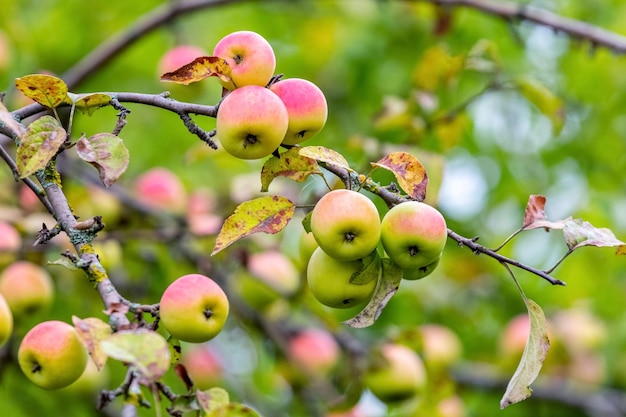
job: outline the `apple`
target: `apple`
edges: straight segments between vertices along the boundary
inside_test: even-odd
[[[71,395],[75,394],[88,396],[91,397],[101,389],[105,389],[108,384],[110,377],[108,368],[104,367],[99,370],[94,361],[89,357],[85,369],[79,378],[63,389],[63,392],[69,393]]]
[[[384,249],[390,259],[402,268],[407,269],[423,267],[432,263],[442,254],[447,238],[447,228],[445,219],[437,209],[425,203],[414,201],[401,203],[391,208],[383,217],[381,224],[381,241]]]
[[[178,45],[166,51],[161,57],[158,63],[158,71],[159,75],[174,71],[190,63],[199,57],[206,56],[207,54],[205,50],[197,46],[191,45]]]
[[[434,261],[424,266],[415,268],[403,269],[403,278],[406,280],[418,280],[423,278],[432,274],[439,264],[440,262],[441,256],[438,256]]]
[[[362,269],[363,265],[362,260],[346,261],[342,261],[330,256],[321,248],[317,248],[314,252],[309,261],[307,268],[307,280],[309,288],[313,296],[321,303],[327,306],[335,308],[349,308],[369,300],[372,296],[377,283],[376,279],[372,280],[365,284],[358,284],[349,282],[353,275]]]
[[[373,356],[364,374],[364,384],[380,401],[390,403],[402,401],[415,397],[423,391],[427,381],[426,370],[422,360],[416,352],[405,346],[392,343],[387,343],[381,346],[380,355]]]
[[[241,159],[259,159],[269,155],[279,147],[285,135],[288,125],[288,114],[285,106],[279,97],[266,88],[254,85],[249,85],[230,92],[223,100],[219,106],[216,119],[216,135],[225,150],[230,154]]]
[[[307,374],[323,376],[335,367],[339,361],[341,351],[339,345],[333,336],[327,331],[320,328],[309,328],[301,331],[291,338],[288,343],[288,352],[290,357],[297,366],[305,370]]]
[[[199,274],[189,274],[180,277],[169,285],[162,295],[160,302],[160,319],[166,330],[174,337],[182,341],[197,343],[208,341],[217,335],[223,328],[229,313],[229,303],[226,295],[220,286],[209,277]]]
[[[298,242],[298,252],[300,265],[305,268],[308,263],[310,258],[313,253],[319,246],[315,238],[311,232],[308,232],[302,227]]]
[[[31,212],[40,210],[44,207],[35,192],[31,188],[24,184],[21,184],[19,188],[18,194],[19,206],[25,211],[30,213]]]
[[[326,99],[322,91],[313,83],[307,80],[299,78],[283,79],[275,83],[270,86],[270,90],[279,96],[287,108],[289,118],[289,122],[287,132],[283,140],[283,144],[294,145],[307,140],[318,133],[324,126],[327,120],[328,110]]]
[[[160,167],[155,167],[141,174],[137,179],[134,185],[135,194],[140,202],[151,208],[179,213],[185,211],[187,200],[187,195],[184,186],[176,174],[166,168]]]
[[[258,33],[251,31],[237,31],[227,35],[217,42],[214,48],[213,55],[222,58],[229,64],[231,71],[231,82],[225,82],[220,79],[220,82],[224,88],[231,90],[249,85],[266,86],[269,82],[274,73],[276,66],[276,60],[274,52],[268,41]]]
[[[207,189],[197,189],[192,192],[189,197],[186,213],[187,222],[190,230],[194,235],[201,236],[212,235],[218,233],[223,223],[223,217],[215,213],[217,202],[217,198],[211,190]]]
[[[16,228],[11,224],[7,222],[0,220],[0,252],[14,252],[18,251],[21,247],[22,240],[20,235]]]
[[[439,417],[465,417],[468,415],[465,404],[461,397],[458,395],[452,395],[439,401],[436,406],[437,414],[435,414]]]
[[[9,340],[13,330],[13,316],[8,304],[3,296],[0,293],[0,348]]]
[[[375,250],[381,237],[381,231],[380,218],[376,207],[372,201],[364,195],[358,192],[344,189],[337,189],[327,193],[319,200],[312,211],[310,227],[315,239],[321,248],[330,256],[339,260],[348,261],[359,259],[364,257]]]
[[[82,375],[87,365],[88,355],[87,350],[80,340],[73,326],[59,320],[52,320],[40,323],[31,329],[24,337],[18,349],[18,360],[20,367],[27,378],[37,385],[48,390],[60,389],[69,385],[75,381]]]
[[[458,335],[448,327],[438,324],[431,323],[422,325],[419,327],[418,331],[421,336],[422,348],[422,356],[428,367],[434,369],[439,369],[446,368],[454,364],[461,358],[463,347],[460,339]]]
[[[181,362],[184,366],[196,389],[204,390],[216,386],[221,382],[223,375],[223,368],[220,360],[215,350],[205,344],[189,346],[189,349],[184,349],[182,355]]]
[[[40,266],[28,261],[16,261],[5,268],[0,274],[0,292],[6,300],[15,318],[17,318],[28,315],[40,310],[47,308],[51,305],[53,298],[53,285],[52,280],[48,272]]]

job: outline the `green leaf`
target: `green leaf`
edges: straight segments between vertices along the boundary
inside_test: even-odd
[[[326,163],[330,165],[339,167],[347,170],[352,171],[346,159],[341,154],[336,151],[332,149],[326,148],[322,146],[307,146],[299,149],[299,153],[301,156],[309,158],[317,161]]]
[[[558,135],[561,131],[564,125],[566,115],[565,106],[562,100],[558,97],[543,84],[534,79],[525,77],[523,78],[518,78],[515,82],[520,92],[528,101],[536,106],[538,110],[548,118],[552,124],[553,135]]]
[[[109,105],[112,98],[110,95],[103,93],[98,93],[84,94],[76,95],[71,93],[67,93],[73,102],[77,109],[79,109],[81,112],[90,116],[98,109]]]
[[[211,255],[214,255],[240,239],[251,234],[261,232],[269,234],[274,234],[279,232],[286,226],[293,216],[295,209],[295,205],[287,198],[280,196],[265,196],[241,203],[235,210],[233,214],[226,219],[217,237],[213,251]]]
[[[376,162],[371,163],[372,166],[386,169],[392,172],[396,178],[400,187],[410,196],[419,201],[424,201],[426,194],[426,190],[428,183],[428,177],[422,164],[412,155],[406,152],[393,152]]]
[[[571,252],[572,251],[584,246],[609,247],[617,247],[618,254],[624,251],[625,243],[617,239],[611,230],[606,228],[596,228],[588,222],[578,219],[569,219],[565,221],[563,232],[566,243]]]
[[[8,110],[0,100],[0,125],[11,131],[15,137],[19,137],[25,132],[25,128],[21,124],[16,121]]]
[[[36,120],[28,126],[24,134],[22,135],[20,144],[17,150],[16,160],[17,168],[20,178],[25,178],[39,170],[44,168],[48,163],[56,154],[63,143],[66,139],[66,132],[57,120],[53,116],[46,115]]]
[[[261,172],[262,192],[267,192],[270,184],[274,178],[281,176],[286,177],[297,182],[303,182],[312,174],[322,174],[315,160],[300,155],[298,147],[293,147],[280,154],[279,157],[273,156],[267,160],[264,164]]]
[[[112,329],[110,325],[99,319],[91,317],[85,319],[81,319],[75,316],[72,316],[73,323],[79,337],[88,350],[89,354],[94,362],[98,370],[101,370],[106,363],[107,357],[101,346],[101,342],[107,338],[112,334]]]
[[[203,56],[195,59],[191,62],[171,72],[164,74],[160,77],[160,81],[168,81],[186,85],[195,82],[199,81],[212,76],[216,76],[226,83],[231,82],[231,69],[229,63],[222,58],[214,56]]]
[[[547,333],[547,325],[544,313],[540,306],[530,299],[524,298],[530,319],[530,330],[526,345],[519,365],[508,385],[505,393],[500,403],[501,410],[512,404],[522,401],[530,396],[532,392],[530,386],[539,374],[542,366],[547,354],[550,344]]]
[[[143,329],[129,331],[122,331],[115,333],[101,341],[101,347],[105,354],[114,359],[131,364],[136,367],[141,374],[143,379],[142,383],[149,384],[159,379],[170,368],[170,354],[168,345],[164,337],[154,331]]]
[[[63,103],[71,103],[68,93],[68,88],[65,82],[59,78],[50,75],[42,74],[33,74],[16,79],[15,83],[18,90],[31,99],[44,106],[50,108],[54,108]]]
[[[388,258],[381,259],[382,273],[372,298],[362,311],[352,318],[342,323],[354,328],[363,328],[368,327],[375,323],[384,308],[394,294],[398,291],[400,283],[402,279],[402,270]]]
[[[363,266],[361,270],[357,272],[350,278],[349,282],[353,284],[364,285],[374,280],[379,278],[381,267],[381,259],[376,250],[369,255],[361,259]]]
[[[94,166],[98,171],[101,180],[107,188],[117,181],[120,176],[125,172],[129,162],[129,153],[121,138],[109,133],[101,133],[87,138],[83,137],[79,139],[76,145],[76,149],[80,158]]]

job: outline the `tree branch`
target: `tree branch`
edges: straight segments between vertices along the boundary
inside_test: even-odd
[[[563,33],[574,39],[590,42],[593,47],[603,47],[620,54],[626,53],[626,37],[576,19],[564,17],[546,10],[524,4],[504,1],[480,0],[416,0],[414,1],[429,2],[440,6],[465,7],[474,9],[512,21],[524,20],[549,27],[556,31]]]

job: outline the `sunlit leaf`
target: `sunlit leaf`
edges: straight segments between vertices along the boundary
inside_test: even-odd
[[[293,216],[295,209],[295,205],[287,198],[280,196],[265,196],[241,203],[235,210],[233,214],[226,219],[218,235],[212,254],[214,255],[235,242],[240,239],[251,234],[261,232],[269,234],[274,234],[279,232],[286,226]]]
[[[15,84],[18,90],[31,99],[44,106],[50,108],[54,108],[63,103],[72,103],[68,96],[68,87],[64,81],[54,76],[43,74],[32,74],[16,79]]]
[[[81,319],[75,316],[72,316],[73,323],[78,335],[88,351],[98,370],[101,370],[105,364],[107,359],[107,355],[102,349],[101,342],[107,338],[112,334],[111,326],[107,323],[97,318],[89,318]]]
[[[214,56],[203,56],[195,59],[191,62],[171,72],[164,74],[160,77],[161,81],[169,81],[185,85],[205,79],[212,76],[216,76],[225,82],[231,82],[231,69],[228,63],[222,58]]]
[[[440,142],[443,149],[449,149],[457,145],[461,142],[464,133],[469,129],[471,122],[470,118],[463,112],[452,115],[446,115],[440,118],[436,119],[436,123],[434,125],[434,131]]]
[[[452,56],[441,46],[437,45],[430,48],[426,51],[414,70],[413,76],[414,84],[421,89],[432,91],[456,78],[463,69],[465,64],[465,57],[461,56]]]
[[[558,221],[554,222],[548,221],[544,210],[546,202],[546,197],[541,195],[530,195],[525,211],[523,229],[527,230],[539,228],[552,229],[563,229],[564,225],[564,221]]]
[[[399,151],[391,153],[375,163],[371,163],[373,166],[383,168],[392,172],[396,178],[400,187],[410,196],[422,202],[426,195],[426,190],[428,183],[428,177],[424,167],[415,157],[408,153]]]
[[[382,311],[394,294],[398,291],[400,283],[402,279],[402,270],[394,263],[387,258],[383,258],[381,263],[382,267],[382,272],[378,283],[372,298],[362,311],[352,318],[342,323],[354,328],[364,328],[373,325],[380,315]]]
[[[66,139],[66,132],[60,124],[54,117],[46,115],[36,120],[28,126],[24,134],[22,135],[20,145],[17,150],[16,160],[17,168],[20,178],[25,178],[39,170],[44,168],[48,163],[56,154],[63,143]]]
[[[267,192],[270,184],[275,177],[282,176],[298,182],[303,182],[312,174],[322,174],[316,161],[307,157],[300,155],[298,147],[293,147],[286,151],[281,153],[279,157],[273,156],[264,163],[261,173],[262,192]]]
[[[15,120],[8,110],[0,100],[0,126],[3,126],[11,131],[17,137],[24,133],[25,129],[22,125]]]
[[[101,348],[109,357],[135,366],[141,374],[144,382],[149,383],[156,381],[170,368],[170,354],[167,342],[164,337],[154,331],[143,329],[129,331],[121,331],[113,334],[101,341]]]
[[[76,107],[78,109],[83,113],[88,115],[92,115],[98,109],[109,105],[112,98],[110,95],[103,93],[96,93],[75,95],[71,93],[68,93]]]
[[[304,157],[310,158],[317,161],[327,163],[327,164],[350,170],[349,164],[345,158],[341,154],[336,151],[332,149],[326,148],[322,146],[307,146],[299,149],[299,154]]]
[[[87,138],[83,137],[77,141],[76,148],[78,154],[80,158],[94,166],[98,171],[101,180],[106,187],[112,186],[125,171],[129,162],[129,154],[128,150],[125,146],[122,139],[115,135],[108,133],[101,133]]]
[[[499,406],[503,409],[512,404],[522,401],[530,396],[532,392],[530,386],[537,377],[540,371],[547,354],[550,344],[547,333],[547,325],[544,313],[540,306],[530,299],[525,299],[525,301],[530,319],[530,331],[522,357],[518,367],[508,385],[504,395]]]
[[[528,101],[536,106],[538,110],[548,118],[552,124],[554,134],[558,135],[564,126],[566,114],[564,102],[542,83],[535,79],[524,77],[516,79],[516,84],[520,92]]]
[[[617,239],[612,231],[606,228],[596,228],[588,222],[578,219],[569,219],[564,223],[563,234],[568,248],[572,251],[584,246],[609,247],[618,247],[618,254],[624,252],[625,243]]]

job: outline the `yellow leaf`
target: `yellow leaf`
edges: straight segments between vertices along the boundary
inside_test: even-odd
[[[198,57],[188,64],[185,65],[172,72],[168,72],[160,77],[161,81],[170,81],[185,85],[205,79],[212,76],[216,76],[225,82],[231,81],[231,70],[229,65],[224,59],[213,56]]]

